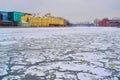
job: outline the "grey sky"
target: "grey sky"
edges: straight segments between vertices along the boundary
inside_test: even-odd
[[[0,11],[17,11],[33,13],[40,13],[41,17],[42,16],[47,12],[49,11],[50,12],[55,16],[60,16],[65,18],[73,22],[89,21],[93,21],[95,18],[99,18],[101,19],[105,17],[110,17],[108,18],[116,17],[120,17],[120,0],[1,0],[0,3]]]

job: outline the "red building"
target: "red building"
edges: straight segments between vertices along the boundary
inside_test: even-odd
[[[105,18],[97,23],[99,24],[97,25],[102,26],[119,26],[120,28],[120,19],[111,19]]]

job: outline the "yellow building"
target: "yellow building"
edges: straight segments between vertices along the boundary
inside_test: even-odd
[[[43,27],[46,26],[44,27],[53,26],[64,26],[65,24],[65,19],[57,17],[41,17],[43,18],[39,17],[33,17],[29,15],[26,15],[21,18],[22,22],[29,22],[30,26],[39,26]]]
[[[25,15],[21,17],[21,21],[24,22],[29,22],[30,15]]]

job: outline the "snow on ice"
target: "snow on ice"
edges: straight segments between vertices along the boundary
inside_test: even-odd
[[[69,27],[65,28],[7,28],[1,28],[0,31],[0,80],[9,80],[7,79],[14,80],[66,80],[119,80],[120,78],[120,30],[119,28],[107,27]]]

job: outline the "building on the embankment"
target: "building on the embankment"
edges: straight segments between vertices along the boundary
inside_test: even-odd
[[[26,26],[37,27],[43,27],[58,26],[66,26],[70,25],[69,21],[61,17],[56,17],[50,15],[52,14],[48,13],[44,15],[46,16],[41,17],[37,16],[27,13],[20,12],[14,11],[10,12],[0,11],[0,26],[23,26],[28,27]]]
[[[118,18],[111,19],[105,18],[100,21],[98,23],[99,26],[109,26],[114,27],[112,26],[120,27],[120,19]]]

